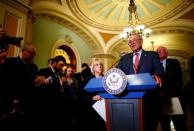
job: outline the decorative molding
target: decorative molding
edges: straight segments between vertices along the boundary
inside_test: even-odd
[[[169,28],[157,29],[159,30],[155,29],[157,30],[153,30],[152,34],[154,35],[163,34],[181,34],[190,35],[194,35],[194,28],[192,32],[192,30],[187,28],[183,29],[179,28],[178,30],[176,26],[176,29],[174,29],[170,27]]]
[[[176,7],[178,8],[176,8],[169,13],[162,16],[152,21],[150,21],[147,23],[145,24],[148,26],[150,26],[158,24],[163,22],[175,16],[181,12],[186,8],[192,4],[193,2],[193,0],[185,0],[178,6]]]
[[[18,0],[2,0],[4,3],[9,5],[27,14],[29,13],[27,12],[33,9],[29,6],[25,4]]]
[[[95,54],[97,55],[93,55],[92,58],[106,58],[114,60],[116,59],[116,57],[110,54]]]
[[[67,35],[65,35],[64,39],[66,43],[72,44],[73,42],[71,36]]]
[[[72,31],[73,31],[85,41],[90,48],[94,51],[98,51],[99,49],[99,47],[97,45],[97,41],[99,40],[95,39],[97,40],[94,40],[85,32],[77,26],[65,19],[51,14],[36,14],[37,17],[45,18],[54,22],[60,24],[69,29]]]
[[[78,2],[75,0],[67,0],[67,4],[72,13],[81,21],[93,27],[95,27],[99,29],[107,30],[118,31],[122,30],[127,24],[124,26],[115,25],[111,25],[100,23],[92,19],[85,15],[79,7]],[[152,26],[163,22],[175,16],[181,12],[193,3],[193,0],[183,0],[178,6],[168,13],[166,13],[163,15],[154,19],[149,19],[145,22],[143,23],[147,26]],[[142,21],[144,21],[143,19]]]
[[[181,50],[172,49],[168,49],[168,52],[169,56],[178,56],[184,58],[188,60],[191,56],[189,53]]]

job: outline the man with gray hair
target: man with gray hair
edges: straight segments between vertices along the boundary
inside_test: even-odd
[[[33,43],[28,43],[30,44],[24,44],[21,48],[20,56],[16,57],[7,58],[4,63],[4,72],[5,76],[4,76],[6,84],[6,92],[7,98],[6,100],[8,104],[7,105],[7,118],[6,118],[8,121],[10,126],[6,128],[12,128],[10,129],[11,131],[13,127],[15,131],[17,129],[20,130],[30,130],[23,127],[25,126],[23,125],[31,123],[29,119],[31,114],[32,100],[33,89],[34,89],[36,82],[43,83],[45,78],[41,77],[37,78],[36,74],[37,74],[38,70],[37,66],[34,64],[32,62],[36,53],[36,48]]]
[[[160,105],[159,92],[160,88],[162,85],[161,77],[163,74],[163,69],[160,63],[157,53],[152,51],[146,51],[142,49],[143,41],[143,39],[141,35],[137,34],[133,34],[129,36],[129,39],[128,44],[132,51],[132,53],[128,53],[122,56],[117,66],[117,68],[121,69],[126,75],[144,73],[149,73],[153,78],[156,82],[158,86],[153,90],[147,91],[144,97],[144,117],[143,125],[144,127],[144,131],[156,131],[157,126],[158,124],[160,113]]]
[[[163,80],[163,84],[161,89],[161,93],[163,109],[162,114],[160,120],[162,131],[166,131],[170,130],[170,125],[171,119],[174,124],[176,131],[186,131],[186,125],[184,108],[183,93],[183,88],[182,90],[183,82],[183,78],[181,66],[180,62],[176,59],[172,58],[168,58],[168,51],[166,47],[162,46],[161,46],[157,48],[157,52],[159,56],[160,60],[161,63],[164,69],[164,75],[162,79]],[[172,108],[176,105],[177,110],[179,108],[181,109],[182,107],[183,112],[177,111],[176,111]],[[178,106],[178,104],[174,102],[175,100],[180,103],[180,106]]]

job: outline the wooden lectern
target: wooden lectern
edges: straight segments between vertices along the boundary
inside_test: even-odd
[[[149,73],[143,73],[141,74],[127,75],[127,85],[126,89],[123,94],[119,95],[114,95],[107,93],[103,87],[102,78],[92,78],[87,84],[85,88],[88,92],[98,92],[101,97],[105,99],[105,106],[107,131],[143,131],[144,126],[143,125],[143,120],[144,114],[143,116],[144,108],[144,96],[147,90],[153,90],[156,86],[156,82],[154,81]]]

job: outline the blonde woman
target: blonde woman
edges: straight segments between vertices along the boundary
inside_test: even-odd
[[[95,78],[99,78],[103,77],[103,70],[104,72],[103,67],[104,69],[102,61],[99,59],[96,58],[92,60],[94,61],[91,62],[91,67],[90,65],[91,69],[91,70]],[[102,98],[98,95],[94,95],[96,96],[93,96],[93,100],[99,100]]]
[[[95,78],[98,78],[103,77],[103,73],[104,69],[103,64],[101,60],[96,58],[95,60],[94,58],[91,64],[91,70]]]
[[[92,106],[96,101],[101,99],[101,97],[96,93],[98,92],[93,93],[89,93],[86,91],[84,91],[81,96],[83,98],[79,99],[81,100],[80,109],[78,110],[83,112],[79,113],[80,116],[79,117],[78,130],[91,131],[106,131],[106,123],[104,121],[94,109]],[[89,70],[92,72],[92,77],[91,75],[89,79],[88,78],[88,82],[91,78],[99,78],[103,77],[103,65],[100,59],[92,59]]]

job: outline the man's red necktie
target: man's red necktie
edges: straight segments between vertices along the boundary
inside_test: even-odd
[[[135,74],[136,74],[138,70],[139,60],[139,53],[135,53],[135,57],[134,66],[134,70]]]

